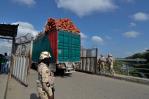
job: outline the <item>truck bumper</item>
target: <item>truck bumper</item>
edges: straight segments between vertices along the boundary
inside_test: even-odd
[[[74,68],[67,68],[65,71],[66,74],[69,74],[75,72]]]

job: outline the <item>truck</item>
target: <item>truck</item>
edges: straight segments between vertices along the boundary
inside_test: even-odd
[[[75,69],[75,65],[80,63],[80,32],[70,19],[66,18],[62,19],[57,19],[49,18],[45,26],[45,28],[44,32],[39,33],[33,41],[32,54],[32,65],[37,67],[36,63],[37,64],[38,63],[40,54],[43,51],[49,51],[51,55],[49,68],[54,72],[60,72],[64,74],[67,73],[71,74]]]

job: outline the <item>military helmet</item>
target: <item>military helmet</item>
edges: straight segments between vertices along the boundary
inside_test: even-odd
[[[50,58],[51,56],[49,52],[45,51],[43,51],[42,53],[41,51],[40,58],[41,60],[46,58]]]
[[[112,54],[110,53],[107,55],[110,57],[112,57]]]
[[[102,53],[100,56],[103,57]]]

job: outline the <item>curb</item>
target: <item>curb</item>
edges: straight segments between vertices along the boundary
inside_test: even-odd
[[[147,85],[149,85],[149,79],[144,78],[140,78],[131,76],[121,75],[117,74],[113,75],[107,74],[97,74],[89,72],[82,71],[76,70],[78,72],[86,73],[94,75],[98,75],[108,77],[117,79],[122,80],[123,80],[136,83]]]
[[[144,78],[140,78],[131,76],[119,75],[117,74],[113,75],[105,74],[101,74],[101,76],[103,76],[117,79],[122,80],[133,82],[141,84],[149,85],[149,79]]]

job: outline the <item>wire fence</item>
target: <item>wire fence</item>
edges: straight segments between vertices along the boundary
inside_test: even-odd
[[[22,36],[16,39],[15,48],[15,53],[13,55],[13,62],[12,71],[12,75],[23,84],[26,86],[28,85],[27,78],[30,66],[31,66],[31,58],[32,48],[32,44],[33,36],[32,38],[31,34],[27,34],[24,36]]]
[[[20,44],[27,43],[32,41],[34,37],[33,36],[31,33],[27,33],[26,35],[18,37],[17,39],[16,37],[16,44]]]

